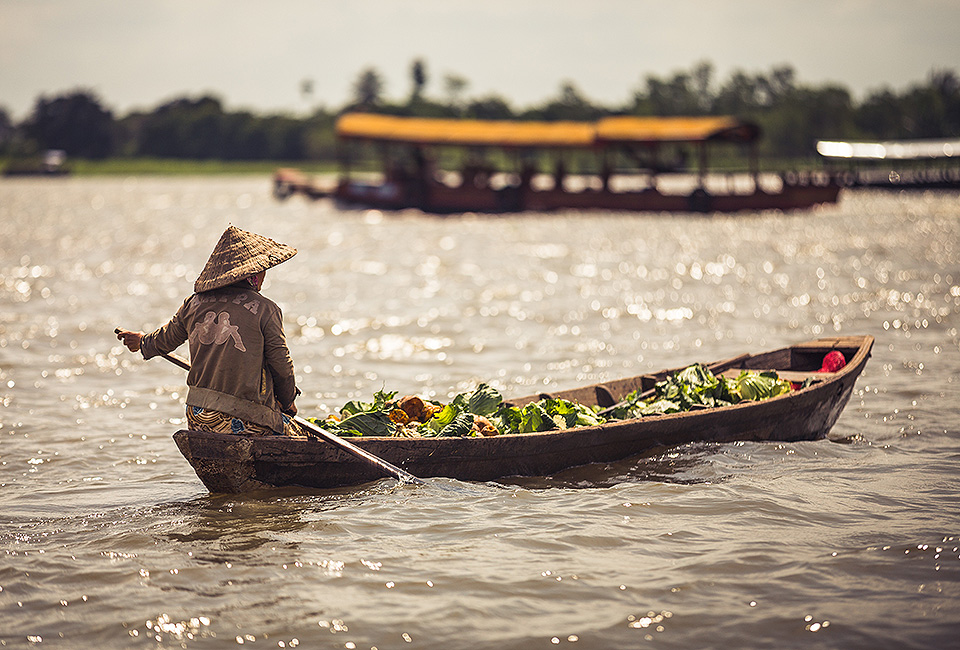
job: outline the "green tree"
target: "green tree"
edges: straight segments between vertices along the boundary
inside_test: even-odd
[[[788,65],[783,65],[774,68],[768,76],[758,75],[757,79],[758,87],[764,95],[762,101],[765,106],[774,106],[788,100],[796,89],[794,69]]]
[[[779,157],[807,157],[815,155],[816,141],[820,139],[845,139],[854,129],[854,114],[851,97],[847,89],[834,85],[826,85],[819,88],[797,87],[777,105],[765,111],[759,118],[767,137],[764,145],[767,152]]]
[[[13,143],[15,132],[15,127],[6,108],[0,107],[0,153],[4,153],[8,152]]]
[[[743,71],[738,70],[733,73],[730,78],[718,91],[713,102],[713,109],[717,114],[740,115],[745,115],[758,110],[763,106],[763,96],[762,85],[755,76],[749,75]]]
[[[42,149],[63,149],[68,155],[95,159],[105,158],[113,152],[115,122],[112,112],[104,107],[93,92],[85,90],[77,90],[51,98],[41,97],[37,101],[31,115],[22,126],[24,133]]]
[[[524,113],[523,117],[527,119],[536,119],[550,121],[564,120],[577,121],[593,121],[606,112],[601,108],[594,105],[588,100],[572,82],[567,81],[561,84],[559,96],[541,107],[532,109]]]
[[[135,151],[138,155],[175,158],[206,159],[223,158],[227,153],[228,128],[221,102],[218,98],[208,95],[197,99],[179,98],[163,104],[140,120]]]
[[[640,114],[648,114],[658,116],[673,116],[696,115],[704,114],[709,111],[710,98],[699,95],[697,89],[697,85],[692,75],[685,72],[678,72],[670,79],[662,79],[653,75],[648,76],[646,80],[646,94],[639,93],[635,96],[633,112]]]
[[[883,139],[894,139],[902,136],[904,131],[904,121],[903,106],[899,97],[889,89],[883,89],[872,93],[865,98],[858,108],[855,115],[855,123],[858,131],[868,138]]]
[[[458,112],[462,109],[463,103],[463,94],[470,83],[467,79],[454,73],[448,73],[444,75],[444,92],[448,104],[453,110]]]
[[[938,138],[960,134],[960,81],[954,71],[936,70],[929,74],[927,83],[909,88],[904,97],[904,111],[908,118],[910,136],[920,138]]]
[[[514,112],[507,101],[501,97],[496,95],[490,95],[486,97],[473,100],[468,103],[464,111],[464,116],[473,119],[478,119],[501,120],[511,119],[515,116]]]
[[[303,142],[304,152],[304,159],[311,160],[335,160],[337,156],[337,145],[334,130],[336,115],[324,109],[320,109],[304,120]]]
[[[426,66],[423,60],[418,58],[414,60],[411,66],[412,92],[411,90],[410,104],[421,100],[424,88],[427,82]]]
[[[381,75],[375,68],[371,67],[362,71],[355,82],[353,88],[354,100],[354,104],[361,107],[370,107],[378,105],[382,103],[382,96],[385,88],[385,84]]]
[[[124,120],[123,124],[133,143],[127,150],[135,155],[176,158],[238,160],[300,160],[308,158],[310,121],[283,115],[259,115],[246,111],[228,112],[217,97],[206,96],[195,99],[179,98],[162,105],[150,113],[137,115]]]
[[[692,89],[697,99],[698,111],[702,113],[707,113],[711,110],[714,100],[712,95],[713,67],[711,63],[706,61],[702,61],[695,65],[691,73]]]

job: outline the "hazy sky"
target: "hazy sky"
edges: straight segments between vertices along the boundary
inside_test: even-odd
[[[442,97],[444,75],[452,72],[468,80],[467,97],[498,93],[519,109],[555,96],[562,82],[571,81],[589,98],[609,105],[625,102],[649,75],[668,76],[706,59],[715,65],[715,79],[722,83],[734,69],[767,73],[775,65],[791,64],[802,84],[841,83],[858,96],[884,86],[899,90],[925,79],[933,68],[960,70],[960,0],[945,0],[415,0],[0,0],[0,102],[17,120],[27,116],[37,98],[83,87],[95,91],[104,104],[121,116],[134,108],[151,109],[172,98],[213,92],[231,109],[248,108],[261,112],[302,111],[321,104],[336,109],[350,98],[352,86],[361,70],[373,66],[386,78],[386,95],[397,100],[410,94],[410,62],[421,57],[428,67],[427,95]],[[311,79],[315,89],[310,103],[301,95],[301,81]]]

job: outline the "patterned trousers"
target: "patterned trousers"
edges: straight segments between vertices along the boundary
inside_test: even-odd
[[[186,413],[189,430],[216,432],[250,436],[268,436],[277,435],[273,430],[265,426],[249,422],[221,412],[190,405],[186,405]],[[283,435],[298,437],[302,437],[306,435],[296,422],[286,414],[282,414],[284,429]]]

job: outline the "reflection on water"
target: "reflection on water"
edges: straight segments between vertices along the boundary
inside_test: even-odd
[[[327,202],[272,201],[268,179],[64,179],[0,182],[0,645],[78,647],[432,647],[509,648],[525,646],[631,647],[649,642],[674,647],[768,646],[948,647],[958,635],[960,564],[957,516],[960,360],[960,205],[955,194],[844,193],[840,204],[809,213],[696,216],[575,213],[439,218],[414,213],[340,212]],[[284,490],[236,496],[208,495],[169,437],[183,424],[183,372],[160,361],[143,362],[123,349],[111,334],[116,326],[149,329],[167,320],[185,296],[228,222],[296,245],[301,254],[269,274],[265,292],[281,304],[303,394],[300,412],[322,414],[382,388],[443,398],[488,381],[509,398],[830,335],[869,333],[877,338],[873,356],[829,440],[786,444],[690,445],[620,462],[568,470],[554,476],[467,485],[442,478],[407,487],[388,479],[343,491]]]
[[[704,459],[722,449],[722,445],[704,443],[684,445],[654,456],[642,456],[609,463],[599,463],[567,469],[547,477],[513,477],[500,480],[505,483],[521,486],[526,489],[547,489],[551,488],[578,489],[611,488],[624,483],[651,482],[682,484],[710,483],[725,480],[712,468],[704,463]]]
[[[396,482],[384,480],[353,490],[320,490],[301,488],[287,488],[247,493],[243,495],[203,495],[181,504],[169,504],[167,511],[169,515],[179,507],[175,529],[162,535],[166,540],[195,544],[207,554],[214,553],[217,558],[235,558],[237,553],[256,550],[267,544],[274,543],[286,533],[309,533],[319,535],[341,532],[333,518],[325,516],[348,504],[360,506],[374,495],[387,494],[399,488]]]

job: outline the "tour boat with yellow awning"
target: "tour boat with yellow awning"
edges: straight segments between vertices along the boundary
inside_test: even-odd
[[[836,201],[839,189],[828,175],[812,174],[791,176],[760,174],[756,147],[762,131],[756,124],[730,116],[662,117],[613,116],[593,122],[560,121],[480,120],[409,117],[366,113],[347,113],[340,117],[335,128],[341,151],[341,176],[335,188],[322,190],[295,170],[279,170],[274,179],[275,194],[280,199],[299,192],[309,197],[330,196],[347,205],[393,210],[413,208],[435,213],[482,212],[492,213],[572,209],[671,212],[733,212],[743,210],[793,210]],[[747,170],[725,171],[710,167],[710,152],[718,146],[737,147],[747,152]]]

